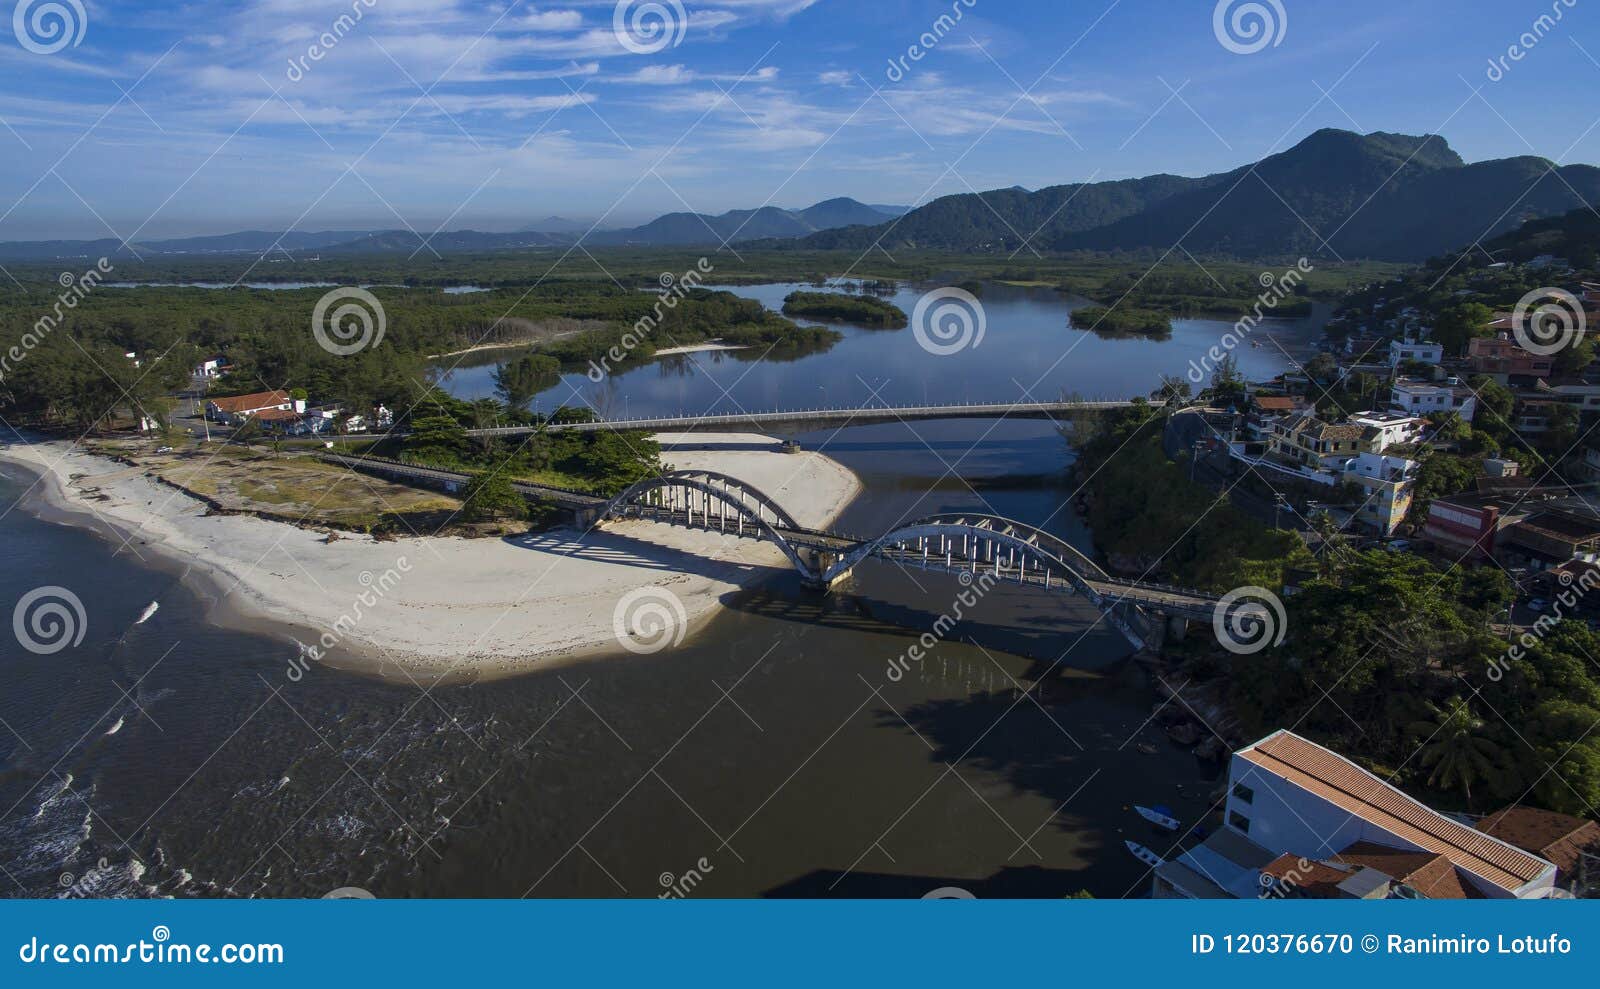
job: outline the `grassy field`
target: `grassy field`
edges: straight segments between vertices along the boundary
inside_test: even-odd
[[[304,456],[284,455],[234,448],[199,449],[157,455],[130,444],[105,444],[97,451],[129,458],[161,479],[199,497],[223,511],[247,513],[307,526],[323,525],[358,532],[408,531],[432,533],[460,509],[460,501],[450,496],[395,484]]]

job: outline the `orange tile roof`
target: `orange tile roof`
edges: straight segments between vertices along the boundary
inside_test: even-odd
[[[1308,860],[1296,855],[1285,853],[1264,867],[1262,871],[1278,880],[1291,890],[1302,893],[1306,897],[1319,899],[1338,898],[1343,895],[1337,887],[1351,877],[1353,873],[1345,871],[1323,862]]]
[[[1263,396],[1255,396],[1254,401],[1257,406],[1264,410],[1272,410],[1293,411],[1297,406],[1296,399],[1289,397]]]
[[[291,398],[287,392],[279,390],[232,397],[210,399],[210,404],[222,412],[237,413],[244,411],[253,411],[265,408],[291,404]]]
[[[1236,755],[1431,853],[1445,856],[1452,864],[1512,892],[1546,873],[1550,863],[1441,815],[1330,750],[1287,731],[1281,731],[1251,746],[1238,751]]]
[[[298,419],[301,415],[291,409],[269,408],[259,410],[253,414],[253,418],[265,422],[288,421]]]
[[[1353,844],[1336,855],[1335,861],[1374,869],[1416,890],[1429,899],[1476,899],[1484,897],[1461,879],[1452,861],[1446,855],[1397,849],[1370,842],[1361,841]]]
[[[1479,830],[1554,862],[1564,875],[1576,871],[1582,855],[1600,853],[1600,823],[1540,809],[1513,805],[1488,816],[1478,823]]]

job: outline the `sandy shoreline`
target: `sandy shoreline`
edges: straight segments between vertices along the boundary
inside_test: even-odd
[[[570,337],[581,331],[569,331],[539,340],[516,342],[482,344],[459,350],[427,356],[427,360],[439,360],[485,352],[501,350],[530,350],[536,348],[542,344]],[[652,357],[661,357],[704,352],[720,352],[750,349],[746,346],[710,342],[701,344],[673,347],[655,351]]]
[[[0,458],[42,477],[27,502],[35,513],[86,526],[118,543],[130,537],[142,558],[178,573],[215,604],[211,618],[219,624],[283,636],[325,650],[328,664],[404,679],[481,679],[518,674],[590,656],[626,654],[616,632],[616,620],[648,628],[652,603],[677,601],[675,622],[688,634],[718,614],[724,597],[788,564],[781,551],[769,544],[641,521],[618,523],[588,533],[567,529],[506,539],[415,538],[386,541],[347,535],[330,544],[320,532],[246,516],[209,516],[205,504],[146,477],[142,470],[82,452],[59,440],[0,446]],[[752,434],[662,435],[665,462],[674,467],[712,469],[743,479],[777,499],[803,524],[820,527],[832,523],[861,489],[856,475],[820,453],[779,453],[776,439]],[[287,647],[284,665],[293,662],[297,648]],[[632,639],[640,650],[651,644],[648,637]]]

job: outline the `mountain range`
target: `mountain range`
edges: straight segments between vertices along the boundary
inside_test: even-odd
[[[1292,254],[1416,262],[1512,230],[1529,220],[1558,215],[1600,201],[1600,169],[1586,165],[1557,166],[1545,158],[1518,157],[1468,164],[1438,135],[1361,134],[1326,128],[1290,149],[1228,172],[1196,178],[1160,175],[1137,179],[1050,187],[1031,193],[1016,189],[944,197],[914,210],[899,220],[864,228],[827,231],[801,239],[796,245],[808,249],[924,249],[1012,253],[1026,244],[1039,251],[1168,250],[1179,244],[1190,253],[1257,257]]]
[[[1019,187],[943,197],[916,208],[868,205],[848,198],[831,199],[797,211],[768,206],[713,215],[678,211],[631,229],[592,231],[581,222],[551,216],[536,230],[515,233],[445,232],[428,238],[428,246],[439,253],[562,247],[679,247],[748,243],[754,248],[865,251],[872,248],[982,253],[1097,251],[1170,251],[1252,258],[1289,255],[1416,262],[1495,237],[1530,221],[1557,216],[1600,202],[1600,168],[1528,156],[1467,163],[1438,135],[1414,136],[1326,129],[1315,132],[1292,148],[1230,171],[1198,177],[1161,174],[1134,179],[1062,185],[1032,191]],[[266,251],[279,239],[287,251],[350,254],[418,251],[424,239],[414,232],[390,230],[279,234],[257,231],[137,244],[141,256]],[[0,243],[0,261],[126,255],[116,240]]]
[[[904,214],[909,207],[870,206],[848,198],[835,198],[798,211],[768,206],[713,215],[684,212],[667,214],[636,228],[590,231],[592,225],[552,215],[537,225],[544,229],[506,233],[491,233],[467,230],[442,232],[425,238],[428,247],[439,254],[570,246],[581,238],[587,246],[671,247],[775,239],[793,239],[838,227],[877,224]],[[292,253],[309,251],[324,254],[410,253],[422,249],[425,237],[409,230],[329,231],[315,233],[247,231],[211,236],[134,243],[131,251],[115,239],[0,242],[0,260],[45,260],[58,258],[150,256],[260,253],[280,248]]]

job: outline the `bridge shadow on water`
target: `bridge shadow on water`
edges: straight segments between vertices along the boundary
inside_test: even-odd
[[[770,581],[725,603],[731,608],[789,622],[827,625],[916,639],[929,635],[1031,660],[1039,677],[1052,665],[1061,669],[1103,670],[1127,658],[1133,649],[1089,601],[1063,590],[1001,583],[964,583],[954,574],[937,570],[924,570],[868,559],[844,582],[825,595],[800,588],[798,581]]]

